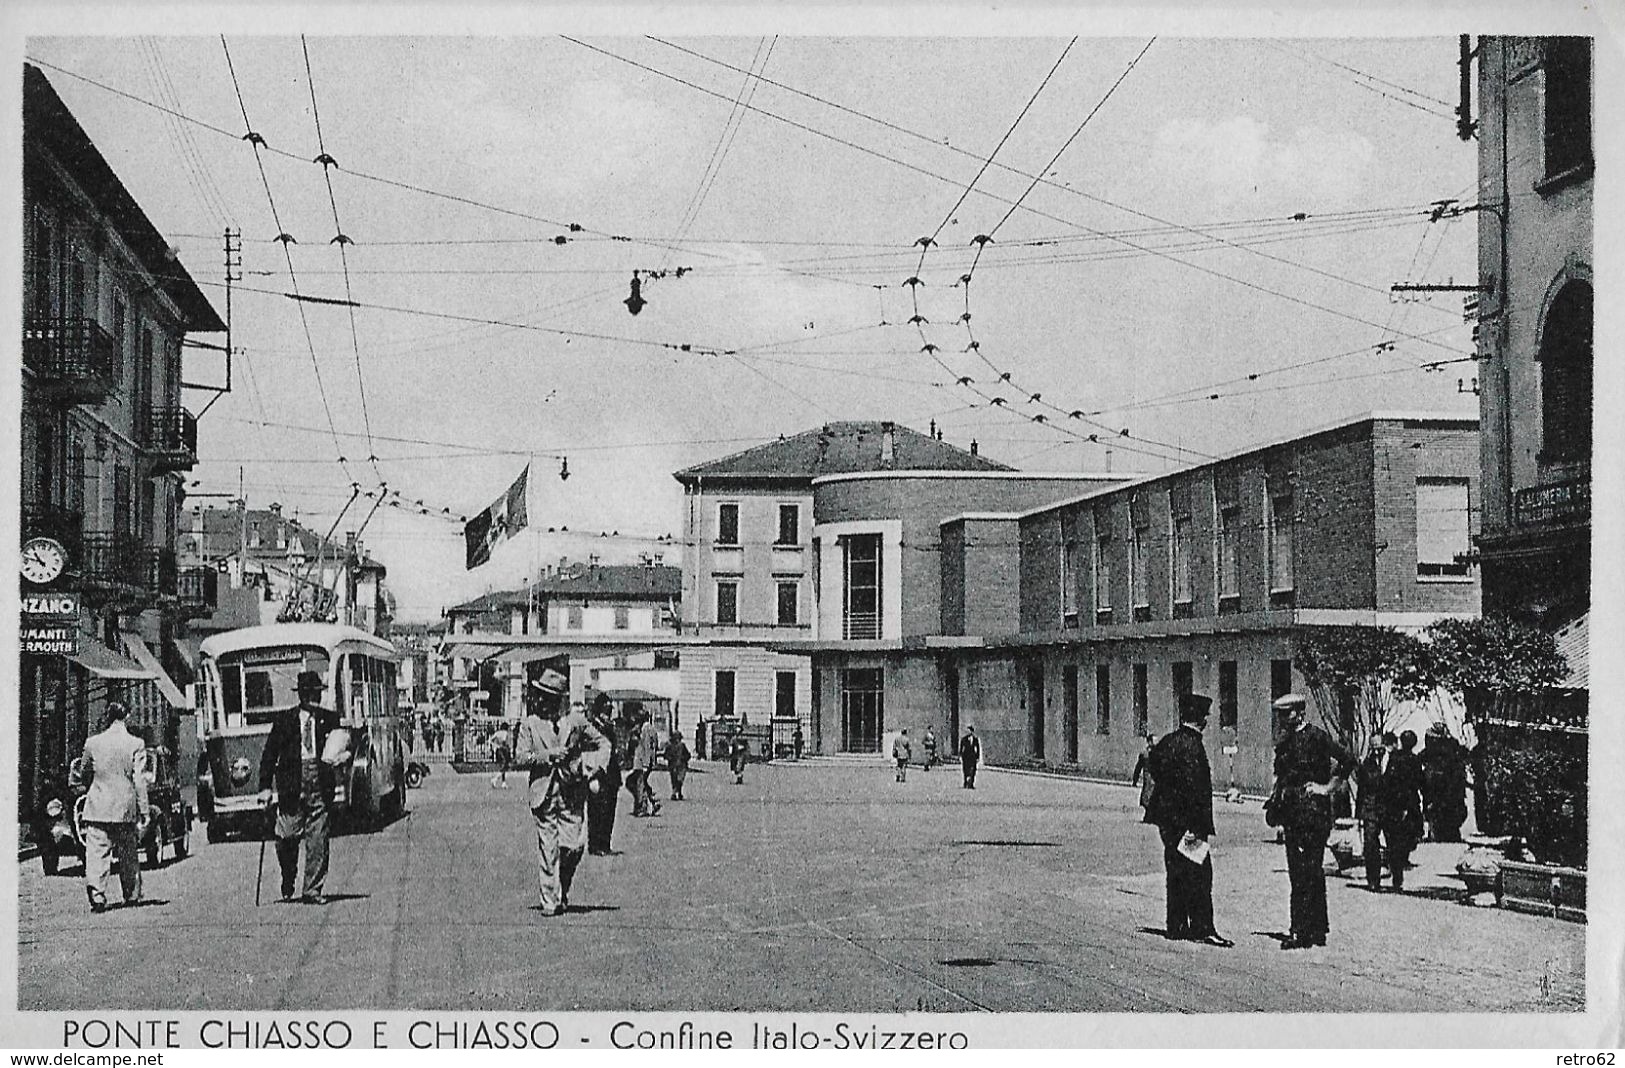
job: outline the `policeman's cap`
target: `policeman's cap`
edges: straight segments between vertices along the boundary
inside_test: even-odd
[[[1307,707],[1307,700],[1303,695],[1295,693],[1288,693],[1276,699],[1271,706],[1275,709],[1283,711],[1301,710]]]

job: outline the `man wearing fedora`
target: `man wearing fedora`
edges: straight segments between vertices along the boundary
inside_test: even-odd
[[[334,797],[336,775],[335,766],[322,760],[331,732],[339,726],[338,710],[323,707],[320,702],[327,685],[320,671],[304,670],[297,675],[297,704],[275,714],[260,764],[259,785],[269,804],[274,805],[275,850],[281,872],[281,896],[284,901],[294,899],[301,841],[304,847],[305,872],[301,900],[307,904],[325,905],[324,881],[329,869],[329,816]],[[274,802],[268,791],[275,785]]]
[[[1283,715],[1284,725],[1274,755],[1274,787],[1270,803],[1283,830],[1291,890],[1291,929],[1281,949],[1293,950],[1325,945],[1329,928],[1324,869],[1325,850],[1334,822],[1331,796],[1343,787],[1355,764],[1350,754],[1323,729],[1307,722],[1306,700],[1301,694],[1289,693],[1273,701],[1273,708]]]
[[[1207,723],[1211,701],[1204,695],[1188,694],[1179,696],[1180,728],[1164,736],[1151,750],[1146,765],[1154,787],[1143,820],[1157,826],[1163,843],[1166,874],[1166,935],[1172,939],[1196,941],[1221,948],[1234,945],[1215,929],[1212,896],[1213,870],[1209,847],[1214,830],[1211,775],[1202,735]]]
[[[563,672],[547,667],[527,688],[528,713],[520,725],[515,745],[514,765],[529,770],[529,800],[537,835],[541,914],[554,917],[567,911],[572,879],[586,847],[586,808],[591,777],[606,773],[611,744],[581,711],[566,711],[569,683]]]

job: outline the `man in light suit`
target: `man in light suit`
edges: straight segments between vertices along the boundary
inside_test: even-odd
[[[83,754],[71,773],[72,786],[89,788],[82,815],[82,833],[84,838],[86,891],[92,913],[101,913],[107,908],[105,886],[111,859],[117,860],[124,903],[133,905],[141,900],[141,874],[138,857],[140,830],[149,819],[146,744],[129,732],[126,724],[127,708],[114,701],[108,705],[106,729],[86,740]]]
[[[541,912],[545,916],[557,916],[567,911],[570,887],[586,846],[585,819],[590,779],[607,771],[611,744],[582,712],[564,711],[570,684],[562,672],[549,668],[529,684],[529,713],[521,723],[515,746],[514,765],[529,770],[528,802],[536,825]]]

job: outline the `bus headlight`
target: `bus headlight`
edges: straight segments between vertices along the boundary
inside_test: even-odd
[[[240,786],[248,781],[251,769],[249,761],[244,757],[239,757],[232,762],[229,769],[230,778],[233,784]]]
[[[47,816],[54,819],[59,818],[63,815],[64,809],[63,802],[58,798],[53,798],[46,803],[45,812]]]

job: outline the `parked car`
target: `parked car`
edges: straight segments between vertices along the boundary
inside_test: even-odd
[[[63,858],[77,858],[82,862],[84,855],[83,841],[79,829],[79,818],[83,805],[84,792],[70,787],[68,777],[64,774],[45,784],[40,796],[35,814],[33,833],[34,840],[39,847],[42,869],[45,875],[50,876],[57,874]]]
[[[175,860],[183,859],[190,853],[190,838],[194,817],[193,809],[183,799],[177,760],[166,747],[147,748],[148,818],[142,832],[142,846],[149,864],[155,866],[159,863],[164,847],[172,847]]]
[[[411,788],[418,788],[422,786],[423,782],[429,775],[431,770],[428,763],[418,760],[408,760],[406,775],[406,785]]]

